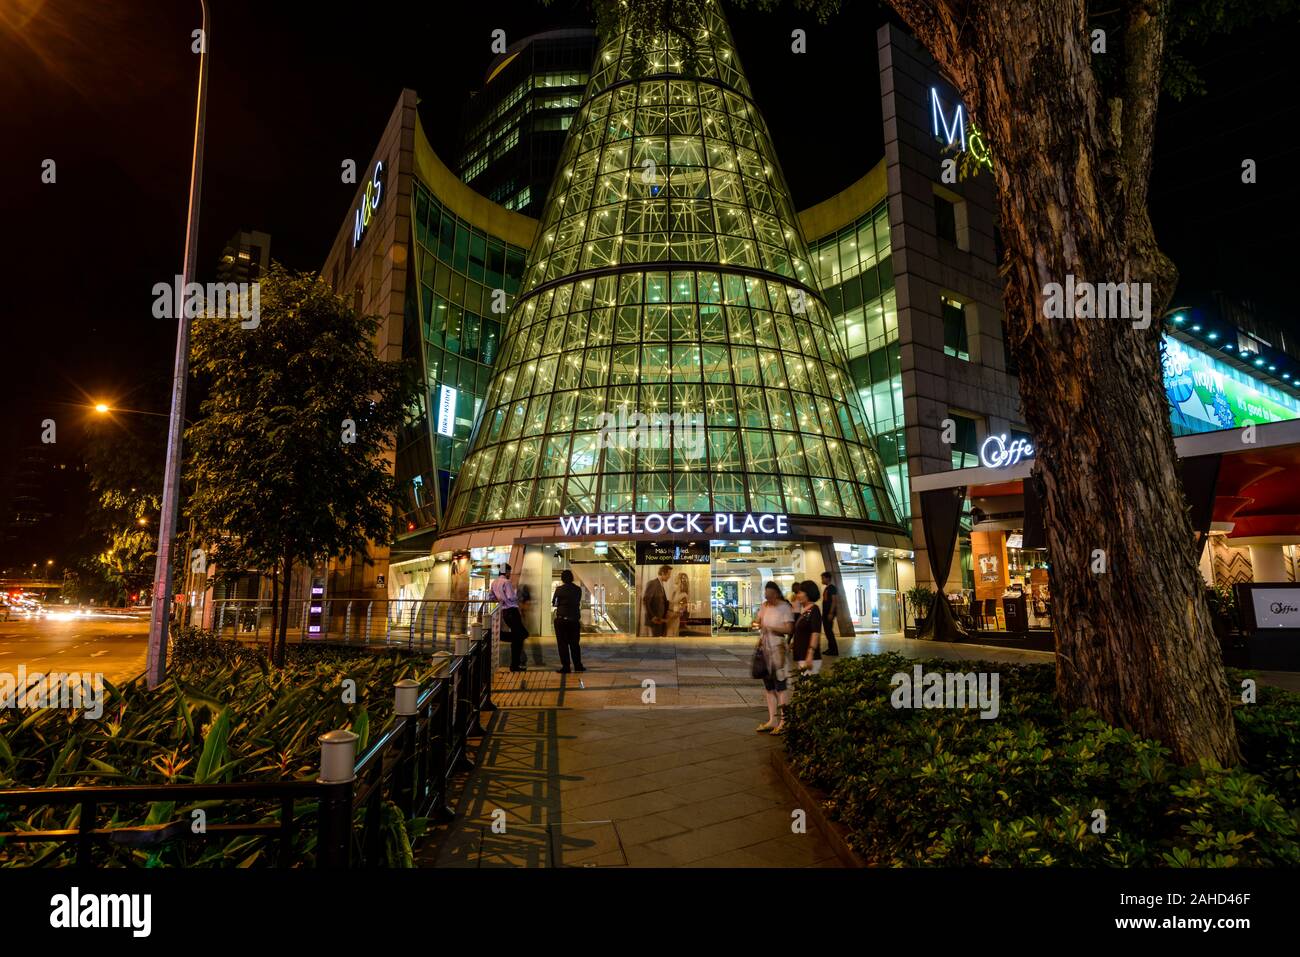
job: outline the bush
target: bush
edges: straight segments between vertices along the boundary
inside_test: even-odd
[[[295,646],[284,669],[270,669],[262,650],[188,630],[175,638],[169,680],[152,691],[140,677],[119,688],[105,682],[104,715],[96,721],[62,710],[0,710],[0,788],[133,784],[204,783],[312,778],[317,774],[320,733],[346,727],[359,734],[358,753],[393,724],[393,681],[406,676],[427,683],[442,665],[441,657],[371,654],[359,649]],[[256,866],[275,844],[271,838],[253,837],[188,845],[180,841],[156,851],[112,848],[113,862],[143,866]],[[159,802],[137,806],[115,805],[106,828],[189,820],[191,812],[202,807],[210,824],[239,821],[277,822],[279,807],[187,805]],[[8,820],[0,807],[0,830],[75,828],[77,808],[24,809]],[[56,845],[0,843],[0,866],[70,863],[70,854]],[[395,863],[409,862],[409,831],[400,819],[386,829],[390,859]],[[299,852],[310,860],[316,835],[309,823],[298,830]],[[356,683],[356,704],[346,703],[340,689],[344,677]],[[307,822],[314,809],[301,803],[298,818]]]
[[[1056,705],[1053,666],[963,662],[962,670],[999,673],[1000,712],[996,720],[981,719],[977,710],[896,710],[890,703],[892,675],[921,664],[926,671],[952,672],[955,663],[942,659],[919,661],[888,654],[845,660],[819,679],[799,684],[787,712],[787,755],[797,775],[827,795],[827,811],[847,828],[849,843],[871,863],[887,866],[1294,866],[1300,863],[1296,812],[1295,732],[1299,696],[1266,689],[1258,703],[1236,708],[1247,764],[1245,768],[1179,767],[1162,745],[1110,725],[1086,711],[1064,716]],[[1105,832],[1093,832],[1098,810],[1104,815]]]

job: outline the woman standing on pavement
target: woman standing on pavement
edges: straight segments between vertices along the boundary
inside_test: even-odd
[[[817,584],[809,579],[797,585],[797,591],[802,592],[802,610],[793,625],[793,636],[791,650],[793,659],[801,674],[815,674],[820,671],[821,665],[820,638],[823,631],[821,613],[816,603],[820,597],[820,590]]]
[[[775,582],[769,581],[764,588],[765,599],[760,608],[755,624],[760,633],[759,644],[766,666],[766,673],[763,679],[766,701],[769,713],[769,720],[755,729],[760,733],[784,734],[783,708],[788,702],[789,657],[786,637],[793,630],[794,612]]]

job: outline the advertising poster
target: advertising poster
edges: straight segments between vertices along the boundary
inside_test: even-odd
[[[710,606],[711,563],[708,543],[638,542],[637,548],[636,582],[638,635],[653,637],[706,636],[711,633]]]
[[[1286,396],[1270,397],[1249,383],[1244,375],[1212,357],[1189,347],[1178,340],[1165,336],[1162,340],[1163,383],[1172,409],[1172,419],[1176,434],[1198,433],[1246,426],[1247,422],[1266,424],[1300,417],[1300,402]]]
[[[1256,587],[1250,593],[1257,629],[1269,628],[1300,629],[1300,586]]]

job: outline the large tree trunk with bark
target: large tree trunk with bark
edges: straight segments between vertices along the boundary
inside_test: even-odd
[[[1219,647],[1213,635],[1175,452],[1159,365],[1160,316],[1173,291],[1178,274],[1156,244],[1146,205],[1164,38],[1164,8],[1160,0],[1120,0],[1126,21],[1123,37],[1108,37],[1109,55],[1119,58],[1121,95],[1106,102],[1092,68],[1084,0],[890,0],[960,92],[991,146],[1006,256],[1005,304],[1009,339],[1019,366],[1024,415],[1037,440],[1036,474],[1043,495],[1057,642],[1057,688],[1065,708],[1090,707],[1109,721],[1165,743],[1184,763],[1204,758],[1230,764],[1240,759]],[[1044,288],[1072,275],[1077,283],[1151,282],[1150,325],[1144,329],[1123,318],[1047,318]]]

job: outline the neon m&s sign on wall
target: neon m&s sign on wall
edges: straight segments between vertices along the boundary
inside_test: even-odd
[[[383,177],[383,161],[377,161],[371,179],[366,185],[361,202],[355,214],[354,227],[354,249],[359,243],[372,219],[374,211],[378,208],[382,195]]]
[[[937,88],[931,87],[930,93],[933,134],[942,142],[949,146],[954,146],[960,143],[961,152],[968,152],[978,165],[992,170],[992,162],[991,153],[980,131],[972,119],[969,124],[969,134],[963,105],[958,101],[953,111],[951,123],[940,97]]]

